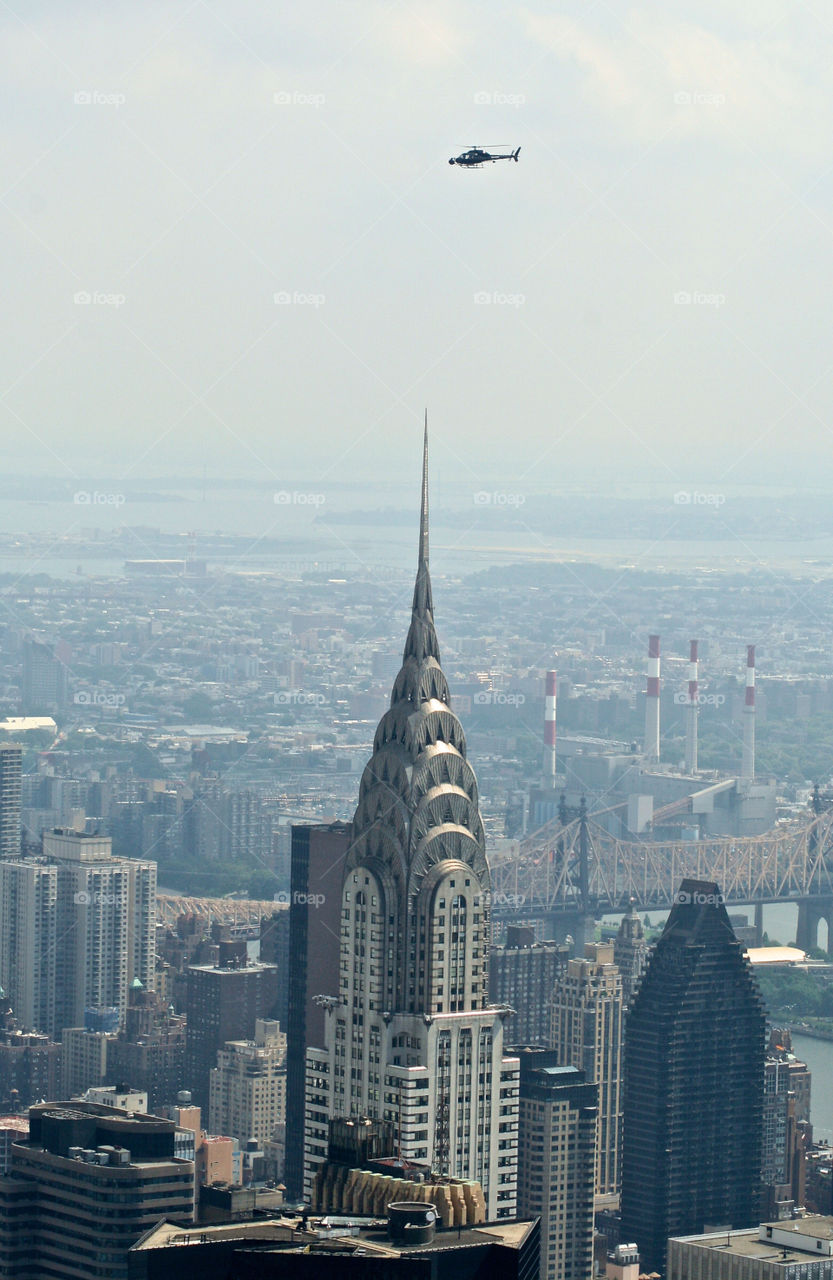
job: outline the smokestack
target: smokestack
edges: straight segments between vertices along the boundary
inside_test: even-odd
[[[546,673],[544,725],[543,774],[543,787],[553,787],[556,774],[556,714],[557,692],[557,671],[551,670]]]
[[[754,779],[755,775],[755,645],[748,645],[747,650],[746,683],[743,728],[743,752],[741,776],[745,779]]]
[[[647,678],[646,711],[644,752],[646,759],[659,762],[660,752],[660,635],[649,635],[649,642]]]
[[[699,695],[698,684],[698,640],[690,640],[690,649],[688,691],[686,718],[685,767],[686,773],[693,773],[697,771],[698,765],[698,722],[699,708],[698,699]]]

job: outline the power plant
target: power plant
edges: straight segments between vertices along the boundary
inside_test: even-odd
[[[695,841],[714,836],[756,836],[772,829],[775,822],[776,787],[773,778],[755,779],[755,645],[747,646],[742,742],[738,773],[699,769],[699,724],[701,704],[711,701],[701,693],[698,639],[689,641],[686,689],[674,695],[673,706],[679,717],[673,726],[676,737],[683,728],[684,749],[677,763],[664,759],[661,711],[661,636],[649,635],[643,745],[566,733],[558,734],[558,761],[556,757],[556,673],[552,669],[545,674],[542,784],[531,788],[524,806],[526,832],[530,834],[559,817],[576,813],[582,801],[595,823],[619,839]]]

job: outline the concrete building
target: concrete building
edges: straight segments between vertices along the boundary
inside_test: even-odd
[[[284,1123],[286,1114],[286,1038],[276,1021],[256,1019],[254,1039],[229,1042],[217,1053],[217,1065],[210,1074],[209,1132],[233,1136],[244,1146],[250,1138],[255,1138],[260,1149],[271,1140],[276,1126]]]
[[[12,1026],[0,1031],[0,1105],[11,1110],[27,1107],[42,1099],[59,1096],[61,1092],[61,1046],[42,1033],[23,1032]]]
[[[540,1280],[591,1280],[593,1273],[593,1244],[595,1153],[598,1086],[585,1080],[584,1072],[572,1066],[559,1066],[554,1050],[520,1050],[521,1069],[518,1186],[518,1213],[523,1217],[540,1216],[541,1227]]]
[[[208,1111],[210,1096],[210,1072],[217,1064],[217,1052],[229,1041],[248,1040],[254,1035],[257,1018],[271,1018],[277,994],[277,971],[274,965],[247,962],[244,942],[220,941],[219,946],[219,963],[215,965],[191,965],[187,971],[185,1085],[192,1093],[195,1104]]]
[[[644,1270],[664,1270],[667,1237],[702,1230],[716,1223],[742,1227],[759,1217],[765,1026],[764,1003],[748,960],[734,935],[716,883],[684,880],[628,1014],[624,1059],[624,1129],[622,1179],[622,1236],[638,1243]]]
[[[58,953],[58,870],[56,866],[33,860],[24,861],[7,859],[0,862],[0,980],[8,996],[20,1027],[53,1035],[61,1034],[56,1013]]]
[[[598,1085],[595,1194],[597,1210],[618,1208],[622,1129],[623,1123],[621,1093],[623,1003],[621,977],[613,960],[615,947],[608,943],[587,943],[584,950],[584,957],[571,959],[564,974],[557,981],[553,992],[551,1044],[557,1055],[558,1066],[575,1066],[584,1072],[586,1081]]]
[[[109,838],[60,829],[43,835],[43,858],[0,860],[0,978],[21,1026],[59,1036],[63,1028],[83,1026],[87,1008],[116,1007],[122,1020],[127,1009],[129,984],[135,976],[149,986],[155,979],[156,863],[114,858]]]
[[[16,1115],[0,1116],[0,1176],[5,1176],[10,1172],[11,1162],[12,1144],[24,1141],[28,1137],[29,1129],[29,1122],[27,1117]]]
[[[15,744],[2,744],[0,748],[0,859],[18,858],[21,850],[21,787],[22,747]]]
[[[809,1072],[790,1050],[790,1035],[788,1030],[772,1029],[766,1056],[764,1078],[762,1141],[762,1206],[767,1219],[789,1217],[796,1207],[805,1205],[805,1135],[800,1124],[804,1119],[804,1109],[809,1116]],[[802,1094],[800,1114],[796,1085]],[[805,1082],[807,1097],[805,1103],[804,1090]]]
[[[621,975],[623,1007],[626,1014],[639,982],[647,965],[649,946],[645,938],[642,922],[632,902],[627,912],[623,917],[614,944],[614,962]]]
[[[148,1098],[146,1092],[134,1090],[121,1085],[109,1085],[88,1089],[84,1096],[84,1101],[125,1111],[131,1114],[148,1114]]]
[[[569,951],[567,946],[553,942],[536,942],[533,928],[510,924],[507,928],[505,945],[491,947],[489,962],[489,1000],[492,1005],[509,1007],[512,1011],[504,1018],[504,1038],[505,1044],[548,1047],[550,1042],[551,1000],[556,980],[566,967]]]
[[[86,1027],[66,1027],[62,1033],[62,1043],[61,1063],[63,1096],[70,1098],[81,1096],[87,1089],[100,1087],[106,1082],[108,1073],[108,1042],[111,1038],[108,1032],[90,1030]]]
[[[67,666],[57,655],[52,645],[31,638],[24,641],[23,649],[22,696],[22,709],[25,716],[35,715],[60,711],[67,703]]]
[[[128,1274],[127,1253],[141,1235],[164,1215],[186,1223],[192,1219],[194,1196],[194,1163],[174,1158],[174,1122],[83,1102],[42,1104],[29,1110],[29,1138],[12,1146],[10,1178],[4,1180],[5,1204],[0,1203],[0,1271],[4,1276],[37,1275],[83,1280],[96,1275],[115,1280]],[[8,1196],[14,1197],[14,1212],[10,1214]]]
[[[452,708],[435,628],[428,556],[427,441],[425,437],[417,576],[402,666],[394,684],[390,707],[377,726],[371,758],[363,773],[341,888],[339,977],[325,990],[325,1049],[307,1049],[305,1198],[309,1195],[316,1165],[326,1159],[329,1119],[361,1115],[394,1121],[398,1149],[405,1160],[428,1162],[436,1172],[482,1185],[490,1220],[514,1218],[516,1203],[518,1096],[518,1060],[504,1055],[503,1011],[489,1007],[490,879],[476,777],[468,760],[465,734]]]
[[[666,1280],[833,1280],[833,1217],[809,1215],[792,1220],[769,1222],[754,1228],[716,1232],[669,1239],[668,1258]]]

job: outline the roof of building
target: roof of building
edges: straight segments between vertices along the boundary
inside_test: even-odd
[[[386,1221],[363,1218],[344,1219],[308,1218],[305,1226],[301,1216],[285,1216],[258,1222],[242,1222],[185,1228],[165,1220],[151,1228],[136,1242],[131,1251],[147,1251],[170,1247],[238,1241],[242,1249],[251,1244],[260,1248],[275,1245],[294,1251],[340,1252],[357,1248],[383,1256],[390,1256],[477,1245],[494,1244],[517,1249],[523,1245],[537,1219],[511,1221],[437,1231],[433,1240],[420,1246],[413,1243],[397,1244],[388,1237]]]
[[[829,1265],[830,1255],[828,1251],[821,1252],[801,1247],[801,1238],[830,1242],[833,1238],[833,1217],[821,1215],[806,1215],[800,1218],[763,1224],[759,1227],[739,1230],[714,1232],[675,1238],[680,1242],[693,1247],[717,1250],[739,1257],[751,1258],[770,1263],[794,1264],[798,1261],[805,1263],[814,1258]],[[783,1239],[785,1234],[796,1236],[795,1242],[786,1247]],[[762,1239],[761,1235],[768,1228],[772,1228],[774,1239]]]

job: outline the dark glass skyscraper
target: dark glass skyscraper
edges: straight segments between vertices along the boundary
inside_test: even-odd
[[[765,1010],[754,974],[733,932],[717,884],[685,879],[649,963],[628,1016],[624,1068],[624,1131],[622,1188],[622,1238],[638,1242],[644,1270],[664,1270],[667,1237],[699,1233],[713,1226],[738,1228],[756,1225],[759,1219],[765,1031]]]

